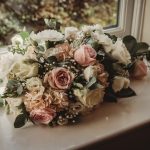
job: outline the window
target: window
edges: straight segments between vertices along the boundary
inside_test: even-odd
[[[27,27],[27,30],[32,31],[30,30],[38,31],[44,29],[44,23],[43,18],[51,17],[58,19],[62,23],[62,27],[67,26],[75,26],[79,27],[85,24],[94,24],[99,23],[103,25],[106,32],[114,34],[118,36],[123,36],[129,34],[135,35],[139,40],[140,38],[142,27],[142,22],[143,17],[142,17],[145,4],[145,0],[54,0],[56,1],[48,0],[1,0],[0,3],[0,45],[6,45],[10,44],[10,38],[17,32],[23,29],[23,27]]]
[[[32,0],[34,1],[26,0],[27,1],[21,0],[3,0],[3,2],[0,2],[0,13],[2,14],[0,18],[0,24],[1,28],[0,31],[0,35],[1,45],[4,44],[9,44],[10,37],[15,33],[20,30],[25,26],[26,26],[28,30],[33,30],[37,31],[42,29],[43,27],[44,29],[44,23],[43,18],[56,18],[62,25],[62,27],[69,26],[74,26],[79,27],[83,25],[84,24],[93,24],[100,23],[104,28],[116,27],[118,23],[119,7],[119,0],[54,0],[56,1],[50,0]]]

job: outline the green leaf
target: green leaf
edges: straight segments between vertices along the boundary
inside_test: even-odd
[[[24,40],[29,37],[29,33],[26,31],[21,32],[19,33],[20,35],[23,39]]]
[[[14,123],[14,127],[17,128],[23,127],[27,121],[27,119],[25,115],[23,114],[19,114],[16,118]]]
[[[124,98],[134,96],[136,96],[136,94],[134,90],[129,87],[125,89],[123,89],[120,91],[116,93],[116,96],[120,98]]]
[[[149,45],[147,43],[143,42],[139,42],[138,44],[137,42],[136,50],[137,48],[137,52],[143,52],[148,51]]]
[[[4,104],[3,99],[0,95],[0,107],[3,107]]]
[[[126,35],[123,39],[123,42],[130,53],[132,57],[136,52],[137,41],[133,36],[129,35],[127,37]]]

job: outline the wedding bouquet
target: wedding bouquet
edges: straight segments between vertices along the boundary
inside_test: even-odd
[[[118,97],[127,97],[136,95],[134,91],[130,88],[130,77],[140,79],[147,75],[147,67],[144,60],[150,60],[150,54],[148,49],[149,45],[145,43],[138,43],[135,38],[131,36],[127,36],[122,39],[110,34],[106,34],[100,25],[87,26],[83,26],[80,30],[74,27],[66,27],[64,33],[60,32],[58,23],[51,20],[45,20],[49,28],[37,33],[32,32],[29,34],[28,32],[24,31],[16,35],[12,39],[12,44],[9,48],[10,52],[0,58],[0,74],[1,82],[6,82],[6,87],[4,92],[1,96],[8,113],[13,113],[17,116],[13,125],[17,128],[24,126],[27,121],[30,121],[35,124],[43,124],[51,126],[71,124],[80,121],[81,116],[86,115],[103,102],[108,101],[116,102]]]

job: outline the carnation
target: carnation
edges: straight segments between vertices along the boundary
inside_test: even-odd
[[[31,39],[35,40],[36,41],[60,41],[64,39],[64,36],[59,32],[55,30],[45,30],[43,31],[42,31],[36,34],[33,32],[30,34]]]

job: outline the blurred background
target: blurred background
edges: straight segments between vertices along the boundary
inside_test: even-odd
[[[33,30],[36,32],[42,30],[45,26],[43,18],[55,18],[61,23],[62,29],[63,31],[63,27],[68,26],[74,26],[79,27],[83,25],[84,24],[90,25],[99,23],[103,25],[103,27],[108,28],[113,26],[117,26],[118,22],[118,13],[119,0],[0,0],[0,46],[6,45],[10,44],[10,40],[12,36],[16,33],[20,31],[25,27],[26,27],[27,31],[29,31]]]

